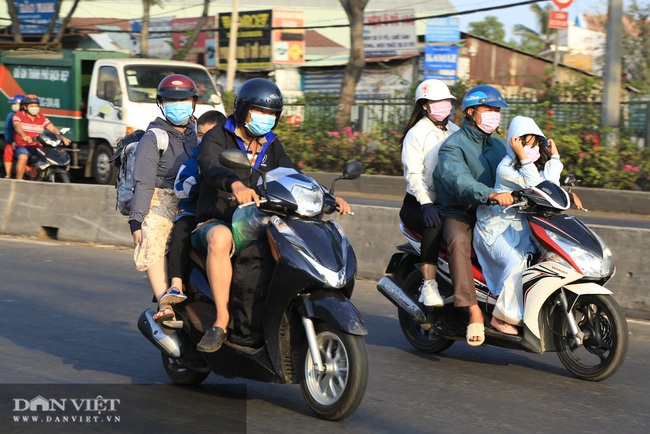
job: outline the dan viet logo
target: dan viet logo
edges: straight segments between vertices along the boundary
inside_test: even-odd
[[[47,398],[39,395],[31,399],[17,398],[13,399],[14,422],[66,422],[85,423],[120,422],[120,417],[117,413],[120,399],[104,398],[100,395],[95,398]]]

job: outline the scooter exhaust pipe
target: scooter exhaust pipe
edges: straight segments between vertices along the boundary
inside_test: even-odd
[[[390,276],[382,277],[377,284],[377,289],[394,304],[399,308],[403,310],[420,322],[425,322],[426,316],[423,311],[404,291]]]
[[[176,332],[167,335],[163,330],[161,326],[154,321],[153,316],[156,313],[151,309],[146,309],[141,315],[138,320],[138,328],[147,339],[166,354],[172,357],[177,358],[181,356],[181,347],[179,338]]]

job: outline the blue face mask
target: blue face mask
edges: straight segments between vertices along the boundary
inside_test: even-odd
[[[193,111],[193,106],[192,102],[180,101],[176,102],[164,102],[164,113],[165,117],[168,121],[174,125],[178,126],[182,125],[187,122],[191,115]]]
[[[261,137],[270,132],[275,124],[276,118],[274,115],[267,115],[251,112],[251,122],[247,123],[246,127],[254,137]]]

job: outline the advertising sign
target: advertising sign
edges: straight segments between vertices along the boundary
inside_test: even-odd
[[[424,68],[426,71],[455,70],[457,69],[458,54],[458,46],[425,46],[425,51]]]
[[[434,19],[426,20],[426,27],[425,42],[458,42],[460,39],[460,22],[459,18],[438,18]]]
[[[563,29],[567,28],[568,18],[569,13],[559,10],[551,10],[549,15],[548,26],[550,28],[559,29]]]
[[[174,54],[171,46],[172,40],[170,33],[165,33],[172,29],[171,23],[173,18],[163,17],[164,18],[151,19],[149,25],[148,50],[147,55],[152,57],[169,58]],[[134,32],[132,42],[132,52],[136,54],[140,54],[140,42],[141,20],[133,20],[131,23],[131,31]]]
[[[55,9],[56,0],[21,0],[15,2],[17,10],[17,15],[20,22],[20,30],[22,34],[44,34],[48,27]],[[55,31],[57,31],[60,20],[59,18],[55,27]]]
[[[372,23],[382,23],[388,21],[411,19],[415,17],[414,10],[400,10],[402,11],[367,14],[364,17],[364,49],[366,57],[380,57],[389,56],[418,55],[417,40],[414,21],[400,22],[385,24],[378,24],[372,25]]]
[[[178,51],[185,43],[191,32],[198,24],[201,18],[178,18],[172,19],[171,23],[172,29],[176,31],[181,30],[187,30],[183,33],[172,33],[172,41],[174,52]],[[208,58],[206,49],[208,45],[207,40],[214,39],[213,32],[201,32],[187,55],[183,60],[189,61],[202,64],[207,65]],[[215,16],[207,17],[204,28],[215,28]],[[211,48],[214,50],[214,43]],[[215,66],[213,61],[211,66]]]
[[[264,10],[260,11],[239,12],[239,23],[237,35],[237,49],[236,53],[237,69],[242,70],[254,70],[271,69],[271,40],[272,10]],[[218,65],[222,70],[227,67],[230,36],[231,18],[231,13],[220,13],[218,25]]]
[[[273,31],[273,63],[292,64],[300,64],[304,63],[305,57],[305,29],[298,29],[305,26],[304,10],[273,10],[272,23],[273,28],[281,28]]]

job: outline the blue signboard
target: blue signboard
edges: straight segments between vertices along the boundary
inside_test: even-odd
[[[457,69],[458,53],[458,46],[425,46],[424,70],[428,71],[451,70],[455,71]]]
[[[20,30],[22,34],[44,34],[49,25],[56,6],[56,0],[19,0],[15,2],[17,10],[18,19],[20,23]],[[54,29],[57,30],[60,23],[60,19]]]
[[[460,39],[460,25],[459,18],[438,18],[434,19],[426,20],[426,25],[425,42],[458,42]]]

